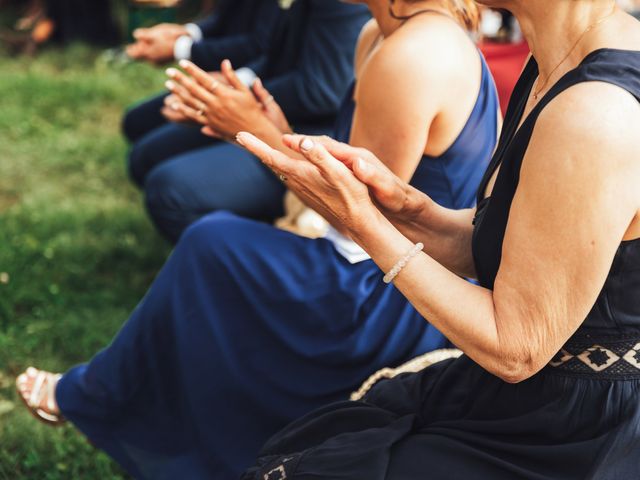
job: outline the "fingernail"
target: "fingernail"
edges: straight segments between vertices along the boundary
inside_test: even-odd
[[[172,78],[176,76],[177,72],[178,71],[174,68],[167,68],[165,72],[167,76],[171,77]]]
[[[306,152],[310,151],[314,148],[314,144],[312,140],[308,138],[306,138],[301,142],[300,146],[301,150],[306,151]]]
[[[367,173],[369,169],[369,165],[361,158],[359,158],[357,159],[358,167],[362,173]]]
[[[181,60],[179,63],[180,67],[185,68],[189,67],[190,63],[189,61],[185,60]]]
[[[232,68],[232,64],[231,64],[230,60],[226,59],[223,62],[223,66],[226,68],[230,69]]]
[[[169,90],[173,90],[175,87],[175,83],[169,80],[165,82],[165,87]]]
[[[244,137],[242,132],[241,132],[236,135],[236,140],[239,144],[244,146]]]
[[[176,103],[172,103],[170,106],[171,109],[175,111],[178,111],[179,109],[179,105]]]

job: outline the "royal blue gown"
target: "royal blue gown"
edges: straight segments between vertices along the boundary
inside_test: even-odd
[[[421,353],[448,346],[447,340],[422,317],[394,287],[382,283],[382,273],[370,259],[352,264],[326,239],[311,240],[224,212],[210,215],[188,229],[148,292],[112,343],[88,363],[72,369],[61,378],[56,395],[62,414],[137,479],[232,479],[251,465],[263,443],[284,425],[324,404],[347,398],[368,375],[383,367],[397,365]],[[462,132],[448,151],[438,158],[423,157],[411,182],[445,207],[465,208],[474,206],[476,190],[496,144],[498,101],[492,77],[483,61],[482,80],[476,104]],[[348,140],[354,107],[351,90],[342,109],[336,131],[338,139]]]

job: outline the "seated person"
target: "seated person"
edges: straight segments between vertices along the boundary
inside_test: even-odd
[[[256,158],[234,144],[218,141],[185,124],[172,113],[168,113],[177,123],[162,126],[145,135],[134,144],[129,157],[129,170],[135,181],[144,188],[146,208],[159,231],[172,242],[176,242],[184,230],[196,220],[213,211],[226,210],[251,218],[270,222],[281,215],[285,188]],[[283,16],[272,36],[266,58],[249,65],[249,69],[259,75],[292,124],[301,132],[330,133],[342,96],[353,78],[353,56],[358,34],[370,16],[366,8],[336,0],[296,0]],[[255,100],[249,91],[233,105],[227,104],[225,124],[235,123],[236,131],[253,129],[242,109]],[[222,79],[215,77],[209,84],[219,83]]]
[[[320,139],[287,137],[286,144],[304,155],[307,161],[289,158],[246,133],[237,138],[269,166],[287,177],[291,189],[350,233],[418,310],[466,354],[457,359],[444,361],[419,372],[380,382],[362,401],[329,405],[290,425],[266,443],[256,467],[245,473],[242,480],[305,480],[309,479],[374,480],[472,479],[487,480],[616,480],[638,478],[640,443],[640,174],[638,125],[640,121],[640,24],[610,1],[496,0],[489,4],[511,10],[520,20],[534,56],[525,68],[510,103],[500,143],[478,191],[479,207],[460,212],[442,208],[395,176],[372,155],[360,149]],[[476,277],[480,286],[461,280],[459,275]]]
[[[214,13],[202,21],[185,25],[169,24],[161,24],[151,28],[139,29],[133,32],[137,42],[127,47],[127,52],[131,58],[158,63],[187,59],[192,61],[207,71],[217,70],[224,59],[228,59],[235,64],[241,66],[259,59],[267,50],[271,34],[280,17],[280,10],[276,0],[222,0]],[[167,94],[165,93],[139,104],[124,115],[123,130],[128,140],[134,143],[147,134],[168,122],[162,112]],[[139,180],[135,174],[134,179]]]
[[[90,2],[83,0],[32,0],[27,3],[25,14],[16,24],[16,30],[28,33],[29,38],[35,45],[53,41],[64,44],[75,41],[82,41],[102,46],[109,45],[115,45],[118,41],[119,34],[111,12],[112,7],[110,0],[94,0]]]
[[[425,322],[392,285],[384,284],[382,273],[357,245],[333,229],[329,237],[312,240],[225,212],[217,212],[190,226],[147,295],[111,345],[87,364],[71,370],[61,378],[31,369],[18,380],[21,396],[39,418],[57,424],[64,416],[137,478],[231,480],[250,464],[261,443],[292,419],[332,400],[346,399],[362,380],[383,365],[401,363],[415,355],[449,345],[445,338]],[[460,12],[452,0],[444,8],[435,2],[415,17],[409,9],[401,21],[390,16],[385,0],[367,1],[377,20],[363,29],[356,57],[357,85],[349,88],[334,132],[342,139],[375,150],[394,172],[448,208],[468,208],[474,204],[477,185],[496,144],[498,104],[492,78],[465,28],[473,28],[476,18],[473,12]],[[207,74],[189,67],[195,78],[208,85]],[[271,122],[271,129],[280,139],[283,131]],[[230,81],[239,89],[245,88],[232,77]],[[418,56],[414,45],[425,45]],[[174,73],[175,83],[185,81]]]

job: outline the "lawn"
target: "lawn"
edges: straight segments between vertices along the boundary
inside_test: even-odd
[[[125,172],[126,145],[118,130],[124,107],[162,87],[162,71],[145,65],[110,63],[97,51],[76,45],[64,51],[49,49],[34,59],[9,58],[0,50],[0,479],[126,479],[115,463],[89,445],[81,435],[69,427],[54,429],[38,424],[21,405],[14,392],[14,377],[29,365],[60,372],[87,359],[107,344],[146,290],[170,249],[154,232],[144,213],[140,194],[130,185]]]

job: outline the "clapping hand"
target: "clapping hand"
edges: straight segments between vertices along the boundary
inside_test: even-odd
[[[185,72],[172,68],[166,70],[170,79],[165,85],[180,101],[180,110],[189,119],[203,126],[203,133],[233,141],[237,133],[242,130],[259,131],[266,121],[275,126],[283,133],[290,131],[286,118],[280,108],[259,80],[251,89],[241,82],[229,61],[222,62],[220,74],[222,78],[212,77],[191,62],[183,60],[180,64]]]
[[[353,172],[365,173],[373,166],[359,155],[354,157],[348,162],[340,161],[329,152],[323,143],[311,137],[285,135],[283,139],[285,145],[303,156],[302,160],[292,158],[270,147],[251,134],[242,131],[237,138],[238,143],[260,158],[265,165],[272,169],[303,202],[321,215],[331,223],[355,238],[362,227],[370,226],[373,220],[380,217],[380,212],[370,197],[368,187]]]
[[[332,164],[341,174],[347,169],[353,178],[366,187],[371,201],[382,214],[394,223],[410,222],[424,210],[426,195],[408,184],[390,171],[388,167],[368,150],[351,146],[334,140],[328,137],[312,137],[286,134],[283,140],[285,145],[309,159],[310,154],[300,147],[307,140],[313,143],[316,150],[322,151],[321,156],[333,159],[324,163],[325,168]],[[302,191],[298,192],[298,183],[308,183],[310,172],[298,170],[306,168],[300,165],[303,161],[284,158],[283,154],[277,154],[254,142],[244,145],[274,170],[287,177],[289,187],[301,196],[305,195]],[[337,168],[336,159],[344,168]],[[335,178],[327,177],[328,172],[324,171],[325,178]],[[312,201],[310,197],[302,200]],[[301,176],[300,181],[295,180]]]
[[[268,90],[264,86],[261,80],[258,77],[252,85],[252,90],[257,100],[261,103],[264,114],[283,134],[293,133],[286,116],[280,106],[275,100]]]

